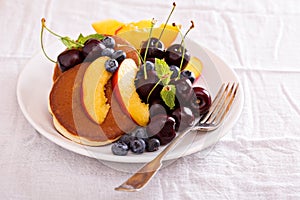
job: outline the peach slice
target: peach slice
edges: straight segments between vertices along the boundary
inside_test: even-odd
[[[203,66],[203,65],[200,59],[196,57],[192,56],[190,60],[185,68],[185,70],[188,70],[193,72],[195,76],[195,80],[197,80],[200,76],[202,72]]]
[[[125,24],[123,23],[113,19],[107,19],[105,20],[104,20],[92,23],[92,26],[96,32],[100,34],[115,35],[116,30],[117,30]]]
[[[134,81],[137,73],[138,72],[138,68],[135,62],[132,59],[128,58],[121,63],[117,72],[115,72],[112,78],[112,82],[114,90],[114,94],[116,94],[116,97],[121,106],[128,115],[132,118],[134,122],[140,126],[145,126],[148,124],[150,115],[149,110],[149,105],[142,102],[136,90]]]
[[[109,72],[105,69],[105,63],[110,57],[100,57],[92,62],[86,70],[83,77],[82,88],[82,97],[83,105],[89,117],[94,121],[100,125],[105,119],[108,112],[110,108],[110,104],[107,104],[107,99],[105,95],[105,86],[113,74]]]
[[[100,34],[117,35],[128,41],[130,43],[137,49],[141,48],[140,47],[140,43],[148,39],[151,25],[151,20],[141,20],[137,22],[125,23],[112,19],[105,20],[92,23],[92,26],[96,32]],[[179,31],[178,27],[180,28],[181,26],[175,27],[170,24],[167,24],[164,32],[161,38],[161,40],[164,44],[166,48],[174,42],[178,35]],[[152,33],[152,37],[159,37],[162,31],[165,24],[161,24],[160,26],[153,28]]]
[[[125,26],[121,27],[116,33],[118,36],[126,40],[132,44],[136,49],[139,49],[142,41],[146,41],[149,37],[150,30],[150,26],[141,28],[136,26],[129,26],[129,27],[125,25]],[[167,24],[161,39],[165,46],[165,48],[169,47],[175,40],[178,36],[179,30],[178,28],[171,25]],[[158,27],[154,27],[152,31],[152,37],[154,37],[158,38],[163,30],[164,24],[162,24]]]

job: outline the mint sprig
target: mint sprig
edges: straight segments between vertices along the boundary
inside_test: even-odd
[[[96,39],[101,40],[105,37],[104,36],[96,33],[97,34],[92,34],[85,36],[83,36],[80,32],[80,34],[77,39],[76,41],[66,36],[67,37],[62,37],[60,38],[63,44],[69,49],[75,48],[79,48],[83,47],[85,42],[90,39]]]
[[[152,92],[156,88],[159,83],[162,83],[164,87],[162,89],[160,92],[160,95],[165,104],[171,109],[173,109],[175,106],[175,101],[176,89],[175,85],[171,84],[170,84],[172,73],[173,75],[173,71],[171,71],[167,63],[163,60],[155,58],[155,69],[159,80],[149,94],[147,99],[149,99],[150,96]]]
[[[176,89],[175,85],[167,85],[163,87],[160,93],[161,97],[167,106],[171,109],[173,109],[175,106],[175,101]]]
[[[158,77],[162,82],[164,86],[168,84],[170,82],[172,73],[174,72],[172,71],[171,71],[168,65],[164,60],[158,59],[156,57],[155,62],[155,69]]]
[[[100,40],[104,39],[104,36],[100,34],[96,33],[95,34],[91,34],[86,36],[83,36],[81,33],[78,37],[77,42],[83,44],[88,40],[91,39],[96,39]]]

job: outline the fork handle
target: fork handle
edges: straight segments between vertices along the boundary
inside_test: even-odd
[[[161,167],[162,165],[162,160],[168,152],[172,150],[186,134],[192,130],[194,126],[192,126],[176,137],[166,148],[151,161],[147,163],[126,181],[114,190],[125,191],[137,191],[143,188],[152,178]]]

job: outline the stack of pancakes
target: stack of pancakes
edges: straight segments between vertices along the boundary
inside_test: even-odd
[[[80,144],[92,146],[99,146],[111,143],[116,140],[124,134],[133,130],[137,126],[122,110],[120,105],[114,96],[111,81],[110,79],[105,87],[105,94],[111,107],[103,123],[98,124],[89,117],[88,116],[82,104],[82,96],[81,92],[82,82],[85,71],[89,66],[89,62],[84,62],[62,73],[56,65],[54,70],[53,79],[53,85],[49,97],[49,110],[53,117],[53,124],[57,131],[67,138]],[[135,50],[133,50],[128,42],[118,37],[114,36],[116,43],[115,51],[119,49],[125,51],[128,58],[132,58],[138,65],[139,61],[139,58]]]

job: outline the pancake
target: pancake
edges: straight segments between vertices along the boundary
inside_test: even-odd
[[[108,103],[112,105],[103,123],[99,125],[93,121],[87,116],[82,104],[81,86],[84,73],[90,63],[83,63],[76,66],[61,74],[56,78],[49,96],[49,105],[50,111],[53,117],[53,123],[58,132],[67,138],[80,144],[92,146],[99,146],[108,144],[116,140],[125,133],[130,132],[136,127],[135,123],[125,114],[122,112],[121,108],[113,94],[112,90],[111,81],[107,83],[105,92],[108,99]]]

